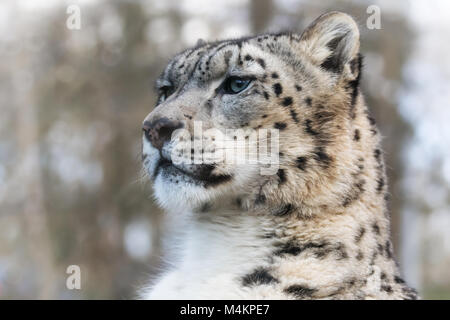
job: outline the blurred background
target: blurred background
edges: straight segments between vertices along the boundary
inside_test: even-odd
[[[300,31],[315,18],[326,11],[339,10],[353,15],[360,25],[365,66],[362,83],[365,95],[383,134],[390,185],[395,251],[406,279],[426,298],[450,298],[450,44],[450,3],[446,1],[320,1],[288,0],[168,0],[118,1],[2,0],[0,4],[0,299],[26,298],[39,299],[131,299],[150,276],[160,271],[164,217],[153,202],[150,185],[140,180],[141,122],[152,109],[156,100],[152,85],[171,55],[203,38],[207,40],[289,29]],[[81,290],[69,290],[66,286],[66,269],[70,264],[81,267]],[[67,28],[68,5],[77,5],[81,14],[80,30]],[[381,29],[368,29],[366,21],[375,11],[366,12],[371,5],[379,6],[381,17]]]

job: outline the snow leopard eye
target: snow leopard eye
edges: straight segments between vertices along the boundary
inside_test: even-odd
[[[223,86],[224,92],[227,94],[236,94],[246,89],[250,83],[251,79],[233,76],[226,79]]]

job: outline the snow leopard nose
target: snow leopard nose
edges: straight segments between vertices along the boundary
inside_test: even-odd
[[[172,134],[175,130],[183,127],[183,123],[181,121],[173,120],[163,117],[150,122],[151,121],[144,121],[143,126],[144,135],[149,142],[157,149],[161,150],[163,146],[166,141],[170,141]]]

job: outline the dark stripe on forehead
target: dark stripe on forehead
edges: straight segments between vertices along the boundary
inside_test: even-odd
[[[181,58],[174,58],[175,61],[183,63],[189,59],[193,55],[198,52],[202,50],[215,50],[211,54],[206,62],[210,63],[210,60],[214,57],[217,52],[228,45],[236,45],[240,49],[244,43],[248,41],[257,38],[254,36],[250,36],[248,37],[244,37],[236,39],[223,40],[214,42],[204,43],[200,45],[186,50],[177,55]],[[170,63],[170,69],[174,68],[173,67],[173,62]],[[194,69],[195,70],[198,66],[198,60]],[[169,71],[169,68],[165,69]],[[200,56],[200,60],[202,59]]]
[[[183,91],[183,89],[189,81],[193,76],[195,72],[196,68],[197,69],[199,62],[200,64],[201,59],[199,58],[192,69],[187,78],[187,79],[180,89],[178,95],[182,93]]]
[[[189,80],[191,80],[195,73],[197,69],[201,69],[202,62],[207,56],[206,57],[207,51],[199,56],[197,61],[194,66],[190,74],[189,75],[187,82],[189,82]]]
[[[207,55],[209,50],[214,50],[214,54],[219,49],[214,49],[218,47],[220,48],[223,43],[221,42],[216,42],[214,43],[210,43],[201,47],[200,49],[204,49],[205,51],[206,52],[198,57],[197,58],[197,62],[196,60],[195,64],[188,77],[188,80],[191,79],[197,69],[200,65],[203,59],[205,59],[206,55]],[[195,50],[188,55],[190,56],[196,52]],[[210,57],[211,57],[211,55],[207,56]],[[200,52],[200,51],[196,51],[198,52]],[[209,58],[208,61],[210,60]]]
[[[184,57],[182,52],[181,56],[179,58],[175,57],[169,65],[169,66],[166,70],[168,71],[168,75],[172,80],[173,78],[173,72],[175,68],[173,67],[176,65],[184,65],[185,63],[192,55],[197,54],[203,50],[206,50],[212,45],[207,43],[199,46],[193,47],[195,48],[187,49],[184,53]],[[189,66],[189,64],[185,67]],[[164,75],[167,76],[167,74]]]
[[[224,42],[226,43],[220,43],[216,46],[210,49],[214,50],[209,56],[206,62],[206,64],[209,64],[213,57],[222,49],[226,47],[231,44],[228,42]]]
[[[201,69],[204,63],[208,66],[210,62],[216,55],[220,51],[228,46],[237,46],[239,49],[239,56],[242,45],[252,39],[257,39],[253,36],[236,39],[225,40],[206,43],[187,49],[176,56],[168,65],[163,74],[163,78],[166,79],[174,80],[177,71],[180,72],[180,67],[185,67],[185,73],[187,73],[189,68],[195,60],[195,64],[187,75],[187,79],[185,83],[181,85],[181,89],[192,79],[198,69]],[[228,68],[229,61],[224,61]],[[186,62],[189,60],[194,60],[188,63]],[[197,57],[192,57],[197,53]],[[180,89],[178,94],[182,92]],[[202,54],[198,53],[202,52]]]
[[[194,74],[197,68],[201,69],[201,67],[204,61],[205,65],[209,65],[210,61],[222,50],[230,46],[236,46],[236,44],[240,50],[240,46],[233,41],[223,41],[225,42],[220,42],[211,48],[210,49],[212,52],[208,54],[208,53],[201,57],[200,58],[198,62],[194,68],[194,73],[191,74],[190,77]],[[225,62],[227,66],[226,67],[227,70],[229,66],[229,60],[226,60]]]

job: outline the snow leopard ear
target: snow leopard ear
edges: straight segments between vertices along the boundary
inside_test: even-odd
[[[336,73],[343,73],[347,64],[350,69],[346,69],[351,71],[350,62],[355,61],[359,54],[359,31],[356,22],[347,14],[339,12],[330,12],[320,16],[313,22],[307,28],[300,37],[300,50],[310,58],[314,64],[316,64],[328,71]]]

